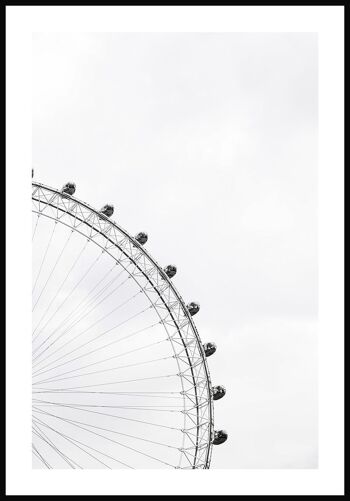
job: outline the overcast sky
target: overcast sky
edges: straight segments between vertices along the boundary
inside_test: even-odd
[[[147,248],[161,264],[175,263],[179,269],[174,283],[186,300],[198,300],[202,307],[195,320],[203,341],[216,341],[219,350],[209,361],[213,383],[226,385],[227,397],[215,403],[215,427],[228,430],[230,440],[213,451],[212,468],[315,468],[317,464],[317,35],[305,33],[264,34],[228,33],[111,34],[36,34],[33,45],[33,162],[36,180],[57,188],[70,179],[77,183],[77,197],[98,208],[107,202],[115,204],[115,219],[133,234],[143,229],[149,233]]]

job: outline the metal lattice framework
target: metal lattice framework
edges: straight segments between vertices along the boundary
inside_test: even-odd
[[[39,183],[32,182],[32,210],[36,217],[50,219],[79,234],[97,246],[127,272],[129,276],[148,299],[151,308],[155,311],[160,323],[165,329],[178,369],[177,375],[181,382],[182,392],[183,434],[182,445],[179,449],[180,460],[176,467],[206,469],[210,467],[212,446],[214,434],[213,423],[213,392],[206,357],[200,337],[186,304],[172,282],[159,264],[150,255],[141,244],[118,224],[83,202],[74,197]],[[35,456],[40,453],[34,450]]]

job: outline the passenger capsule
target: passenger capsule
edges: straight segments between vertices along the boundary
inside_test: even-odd
[[[147,233],[143,232],[139,232],[135,237],[135,240],[139,242],[142,246],[143,245],[147,242],[148,238],[148,237]]]
[[[213,400],[218,400],[224,397],[226,393],[226,390],[224,386],[218,385],[219,386],[215,386],[212,388],[213,392]]]
[[[218,445],[223,443],[227,440],[228,436],[227,432],[224,430],[217,430],[215,431],[214,432],[214,436],[213,443],[214,445]]]
[[[203,347],[206,357],[208,357],[215,353],[217,348],[216,344],[211,342],[210,342],[203,344]]]
[[[61,192],[69,195],[73,195],[75,193],[76,189],[76,184],[72,182],[67,182],[63,187],[61,191]]]
[[[175,276],[177,271],[177,269],[175,265],[169,265],[164,268],[164,271],[169,278],[171,278]]]
[[[199,303],[195,302],[189,302],[191,303],[187,304],[187,308],[191,316],[195,315],[200,310],[200,306]]]
[[[114,206],[111,204],[106,204],[101,208],[100,213],[101,213],[108,217],[112,216],[114,212]]]

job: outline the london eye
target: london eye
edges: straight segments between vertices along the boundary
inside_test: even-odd
[[[174,280],[177,270],[174,264],[162,266],[146,251],[148,236],[143,230],[133,236],[119,225],[113,205],[109,203],[97,210],[75,197],[76,185],[70,181],[59,190],[32,180],[33,257],[32,316],[32,447],[34,468],[68,468],[77,469],[100,468],[159,468],[210,469],[213,446],[226,442],[227,432],[214,428],[214,403],[226,394],[224,386],[212,384],[207,359],[217,351],[215,343],[201,340],[193,318],[201,308],[196,300],[185,301],[175,287]]]

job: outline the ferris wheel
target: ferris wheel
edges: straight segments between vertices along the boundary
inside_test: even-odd
[[[209,342],[203,345],[193,320],[200,308],[196,301],[184,302],[172,281],[177,271],[175,264],[161,267],[145,248],[148,237],[144,231],[132,236],[113,220],[114,206],[108,203],[98,211],[74,196],[76,185],[69,181],[60,191],[32,180],[33,255],[32,411],[32,447],[34,468],[110,468],[161,468],[206,469],[210,467],[212,446],[226,442],[227,432],[214,429],[213,401],[222,398],[226,392],[224,386],[212,386],[207,360],[216,350],[216,344]]]

